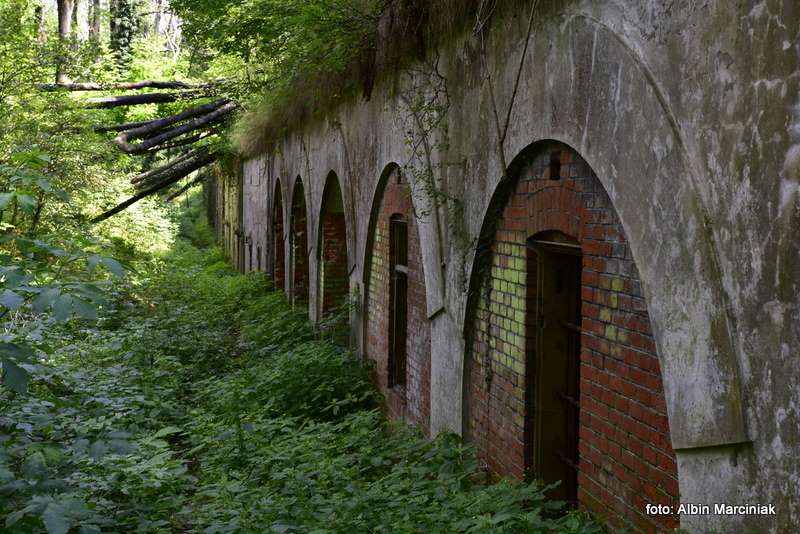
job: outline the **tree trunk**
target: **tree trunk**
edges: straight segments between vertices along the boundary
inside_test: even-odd
[[[99,43],[101,31],[101,5],[100,0],[92,0],[90,16],[90,29],[89,27],[90,38]]]
[[[208,165],[216,160],[216,155],[211,153],[205,153],[177,167],[162,181],[136,194],[124,202],[96,217],[90,222],[94,223],[101,222],[122,211],[142,199],[168,187],[174,184],[191,173]]]
[[[156,146],[186,133],[210,126],[218,123],[225,119],[237,106],[235,103],[228,102],[217,109],[207,114],[195,119],[189,121],[177,127],[155,136],[148,138],[141,143],[135,144],[128,144],[129,139],[146,135],[146,131],[155,129],[159,120],[150,125],[119,134],[114,140],[121,150],[127,153],[142,153]],[[164,121],[174,121],[174,118],[164,119]]]
[[[204,150],[192,150],[181,155],[164,165],[159,167],[154,168],[139,174],[131,178],[130,183],[141,187],[141,185],[138,185],[167,173],[177,166],[192,158],[197,156],[206,151]]]
[[[187,89],[208,88],[225,80],[220,80],[216,82],[200,83],[189,83],[181,81],[166,81],[144,80],[136,82],[108,83],[97,83],[91,82],[55,84],[39,84],[39,89],[45,91],[100,91],[123,90],[133,90],[147,88],[170,89]]]
[[[124,65],[129,62],[132,51],[132,45],[136,30],[137,22],[132,2],[129,0],[112,0],[110,4],[110,46],[112,50],[117,56],[117,60],[120,65]]]
[[[216,110],[229,103],[228,100],[222,99],[217,101],[202,105],[190,108],[178,114],[160,119],[151,120],[144,124],[123,131],[117,138],[116,142],[127,142],[134,139],[144,138],[166,127],[191,118],[206,115]]]
[[[56,83],[68,83],[66,71],[68,60],[69,42],[72,31],[72,25],[74,6],[74,0],[57,0],[58,18],[58,31],[60,48],[58,57],[56,61]]]
[[[213,128],[198,134],[183,138],[178,139],[171,143],[164,144],[151,148],[146,151],[146,154],[151,154],[157,152],[181,147],[192,144],[211,136],[220,133],[220,128]]]
[[[91,22],[90,17],[90,12],[91,0],[75,0],[75,6],[74,10],[75,16],[75,34],[77,37],[77,41],[84,42],[90,38],[91,31],[90,26]]]
[[[104,97],[87,99],[86,104],[88,108],[111,108],[125,106],[155,103],[166,103],[189,99],[196,99],[211,96],[208,91],[197,90],[195,91],[187,91],[172,93],[150,93],[144,94]]]
[[[154,34],[158,36],[161,32],[161,24],[163,13],[163,0],[154,0],[154,16],[153,20]]]
[[[37,32],[37,37],[40,43],[46,42],[47,35],[46,30],[46,20],[45,7],[41,2],[35,6],[34,11],[34,21],[36,26]]]

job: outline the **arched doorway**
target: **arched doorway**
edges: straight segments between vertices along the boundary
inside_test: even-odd
[[[305,195],[303,183],[299,176],[295,183],[292,195],[292,200],[290,245],[292,282],[291,301],[294,306],[307,306],[309,295],[309,281],[307,218]]]
[[[528,238],[526,243],[525,296],[525,380],[524,465],[526,470],[547,484],[561,483],[549,493],[552,498],[565,501],[573,505],[577,503],[577,488],[580,403],[579,394],[580,341],[582,305],[580,292],[582,265],[582,252],[577,240],[558,231],[545,231]]]
[[[644,532],[677,527],[677,515],[647,516],[645,503],[678,505],[677,465],[671,445],[660,368],[641,283],[623,228],[606,191],[588,164],[571,148],[559,142],[541,142],[526,149],[512,162],[509,175],[494,194],[483,227],[472,274],[466,326],[467,354],[465,362],[465,432],[474,443],[480,457],[497,473],[522,478],[528,477],[562,484],[550,495],[609,516],[613,524],[629,523]]]
[[[430,324],[427,318],[425,281],[418,226],[412,202],[410,185],[398,166],[393,163],[384,170],[375,193],[366,248],[365,291],[365,347],[366,355],[375,362],[375,380],[386,402],[386,409],[390,417],[407,420],[428,434],[430,422]]]
[[[320,227],[318,239],[319,283],[319,301],[318,305],[320,322],[324,329],[333,332],[335,340],[347,342],[350,311],[348,306],[349,284],[347,239],[345,213],[341,188],[336,174],[331,172],[326,180],[320,213]]]
[[[273,224],[274,254],[274,264],[273,275],[275,288],[281,290],[286,290],[285,268],[285,245],[284,216],[281,183],[277,180],[275,186],[273,217],[272,226]]]

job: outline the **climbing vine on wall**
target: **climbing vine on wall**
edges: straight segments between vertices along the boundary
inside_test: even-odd
[[[487,48],[487,31],[497,6],[496,2],[489,0],[482,0],[477,11],[473,33],[478,43],[483,81],[488,93],[493,115],[493,121],[495,128],[497,157],[503,172],[498,185],[497,198],[504,198],[503,190],[510,187],[509,163],[506,156],[505,145],[518,92],[521,76],[527,56],[539,2],[535,0],[531,4],[528,19],[528,25],[519,59],[515,80],[509,100],[503,109],[498,102],[494,85],[494,74],[488,61]],[[484,226],[478,239],[473,262],[474,279],[477,283],[475,299],[469,307],[477,312],[481,309],[480,302],[486,303],[479,319],[489,325],[493,324],[491,301],[494,286],[491,274],[493,255],[491,244],[495,229],[495,223],[501,216],[502,205],[493,203],[486,214]],[[482,364],[484,368],[484,380],[489,388],[493,378],[492,355],[496,342],[490,326],[487,330],[486,350],[482,356]],[[464,281],[465,285],[469,283],[465,274]],[[473,344],[468,342],[468,347]]]
[[[461,257],[462,270],[476,242],[469,234],[464,219],[464,207],[462,199],[448,191],[443,174],[442,157],[449,148],[448,113],[451,105],[447,87],[447,79],[439,70],[439,58],[438,53],[430,60],[407,70],[408,83],[404,84],[405,90],[398,95],[402,104],[401,113],[409,157],[403,167],[418,190],[422,193],[423,203],[420,212],[415,212],[418,217],[436,216],[439,209],[444,208],[449,232],[453,239],[453,244]],[[466,274],[462,272],[462,279],[466,280]]]

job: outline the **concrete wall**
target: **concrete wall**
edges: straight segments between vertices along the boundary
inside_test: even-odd
[[[557,140],[575,149],[597,175],[622,224],[641,279],[663,377],[671,443],[676,453],[682,503],[774,503],[777,516],[681,516],[681,525],[695,531],[713,527],[725,532],[791,532],[800,519],[795,500],[800,491],[800,388],[796,388],[800,372],[800,240],[800,4],[784,0],[691,2],[622,0],[566,2],[538,11],[529,37],[527,9],[494,20],[486,36],[486,53],[474,36],[454,37],[447,45],[374,91],[371,99],[331,112],[326,121],[298,128],[273,152],[244,164],[243,238],[263,250],[265,271],[274,264],[271,208],[277,179],[282,187],[284,227],[289,229],[294,179],[303,178],[307,220],[310,287],[309,316],[317,320],[319,216],[326,176],[333,170],[341,182],[347,232],[351,292],[363,299],[378,197],[391,165],[399,165],[411,184],[424,266],[427,316],[431,331],[430,432],[462,431],[466,313],[475,248],[491,199],[510,162],[527,147],[541,140]],[[363,305],[353,311],[352,326],[358,349],[365,348]]]
[[[243,230],[245,226],[243,219],[243,212],[252,213],[252,210],[243,210],[244,199],[243,190],[243,172],[239,172],[240,166],[235,164],[237,171],[228,176],[218,174],[213,181],[209,180],[204,183],[204,193],[208,216],[217,238],[222,245],[226,255],[236,270],[246,271],[250,259],[247,255],[248,246],[257,250],[257,246],[246,240]],[[247,227],[253,227],[248,220]]]

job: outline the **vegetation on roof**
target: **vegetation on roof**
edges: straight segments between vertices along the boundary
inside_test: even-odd
[[[222,76],[240,78],[238,100],[247,109],[233,133],[234,146],[245,156],[269,150],[275,142],[299,125],[321,117],[342,103],[354,98],[370,98],[377,81],[394,75],[410,62],[421,58],[431,49],[458,32],[488,27],[488,22],[501,10],[531,4],[528,0],[173,0],[173,6],[185,21],[184,31],[195,52],[218,66]]]

